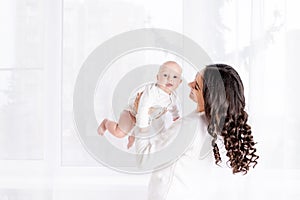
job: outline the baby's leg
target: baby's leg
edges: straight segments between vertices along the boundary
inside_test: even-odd
[[[133,144],[135,140],[135,138],[134,134],[128,137],[128,141],[127,148],[129,149]],[[131,125],[130,129],[131,129],[135,126],[136,120],[136,118],[132,115],[129,113],[131,117],[133,123]]]
[[[99,135],[100,133],[102,136],[106,129],[113,135],[119,138],[125,137],[130,131],[133,127],[135,123],[130,114],[129,111],[124,110],[121,114],[119,119],[119,123],[114,122],[107,119],[103,120],[99,127],[101,131],[100,130]],[[101,130],[102,131],[104,132],[102,134]]]
[[[113,135],[119,138],[125,137],[127,134],[127,133],[123,131],[118,127],[118,123],[117,123],[113,121],[108,120],[105,122],[105,126],[108,131]]]
[[[135,119],[133,115],[128,111],[127,110],[123,110],[123,111],[120,116],[118,125],[118,129],[122,132],[126,134],[126,135],[131,131],[135,124]]]

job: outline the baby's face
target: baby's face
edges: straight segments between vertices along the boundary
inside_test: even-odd
[[[173,64],[165,64],[162,66],[161,66],[159,71],[157,75],[157,83],[159,87],[163,90],[168,93],[172,92],[177,89],[181,82],[182,82],[181,75],[182,71],[180,67],[176,64],[172,63]]]

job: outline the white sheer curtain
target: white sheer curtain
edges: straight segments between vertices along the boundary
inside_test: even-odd
[[[40,0],[10,1],[0,0],[0,160],[0,199],[70,199],[77,200],[85,198],[94,199],[146,199],[148,176],[137,176],[121,174],[101,166],[88,154],[81,144],[75,131],[72,113],[72,100],[75,80],[82,64],[89,54],[100,44],[114,36],[123,32],[140,28],[161,28],[176,31],[189,37],[203,47],[215,63],[222,62],[232,65],[238,70],[244,82],[250,123],[260,157],[258,165],[238,188],[234,198],[253,199],[296,199],[300,195],[297,187],[300,183],[300,159],[297,153],[300,149],[297,143],[300,138],[298,129],[300,96],[298,86],[300,40],[299,5],[298,0],[191,0],[187,1],[179,0],[154,1],[138,0],[63,0]],[[136,66],[159,63],[165,55],[158,53],[141,52],[119,60],[118,64]],[[231,186],[224,180],[220,180],[227,187]]]
[[[60,83],[62,31],[62,2],[59,0],[50,1],[28,0],[20,1],[14,0],[10,1],[2,0],[0,2],[0,79],[0,199],[53,199],[53,182],[58,164],[59,153],[60,117],[60,99],[61,85]]]
[[[1,27],[0,40],[1,44],[0,53],[0,65],[1,89],[0,94],[1,98],[0,103],[0,116],[1,120],[0,125],[1,132],[5,133],[0,135],[0,159],[41,159],[43,156],[43,135],[42,131],[43,117],[43,109],[41,103],[44,95],[43,92],[43,58],[42,60],[43,49],[42,44],[44,43],[43,36],[43,31],[41,19],[43,19],[42,4],[35,2],[28,4],[28,2],[8,1],[1,1]],[[34,29],[27,27],[35,27],[35,31]],[[18,12],[16,8],[20,9]],[[26,138],[32,138],[29,140]]]

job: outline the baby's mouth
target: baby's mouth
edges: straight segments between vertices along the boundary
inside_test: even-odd
[[[170,83],[167,83],[166,86],[167,87],[171,87],[174,86]]]

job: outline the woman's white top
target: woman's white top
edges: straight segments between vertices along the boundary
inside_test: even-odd
[[[216,193],[214,185],[216,180],[212,172],[214,170],[219,170],[220,167],[216,166],[214,162],[215,162],[211,144],[212,138],[207,131],[207,124],[204,112],[200,113],[195,111],[190,114],[177,122],[177,121],[168,129],[160,134],[159,136],[141,144],[137,140],[137,150],[140,152],[146,153],[143,159],[147,159],[147,154],[151,154],[152,151],[157,151],[171,143],[178,131],[174,131],[183,126],[183,130],[187,130],[190,125],[196,125],[195,129],[196,133],[193,140],[187,147],[183,154],[177,160],[167,167],[152,173],[149,185],[148,196],[148,200],[188,200],[211,199]],[[220,137],[217,141],[221,153],[222,163],[226,163],[224,156],[225,152],[224,145]]]

